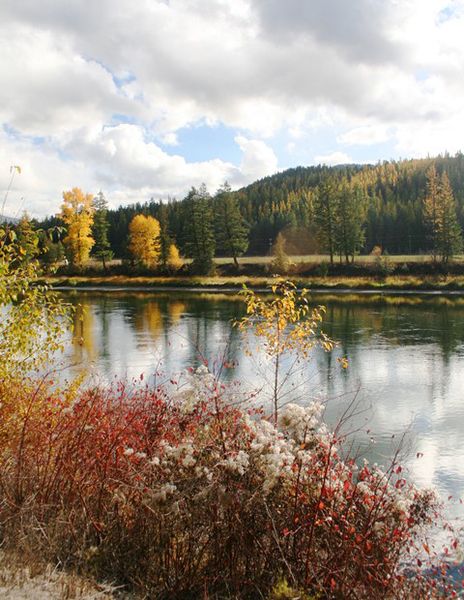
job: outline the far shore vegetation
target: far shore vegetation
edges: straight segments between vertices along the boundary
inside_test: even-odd
[[[5,230],[15,233],[29,256],[35,248],[45,275],[53,285],[74,285],[219,286],[238,287],[244,282],[253,287],[265,286],[272,276],[290,277],[302,286],[324,288],[431,290],[462,290],[464,274],[463,240],[464,214],[464,155],[459,153],[452,157],[448,155],[418,160],[406,160],[365,166],[315,167],[292,169],[264,179],[238,191],[232,191],[227,181],[212,195],[204,185],[191,189],[183,200],[154,201],[111,209],[102,191],[94,195],[77,187],[63,192],[63,202],[59,213],[40,222],[23,215],[19,221],[5,223]]]

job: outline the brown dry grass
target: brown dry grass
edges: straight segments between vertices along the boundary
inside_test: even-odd
[[[43,563],[35,557],[20,557],[0,552],[0,597],[4,600],[115,600],[114,589],[109,585],[100,585],[77,575],[65,573],[49,565]]]
[[[273,277],[233,276],[199,277],[201,276],[182,277],[139,276],[112,275],[108,276],[62,276],[50,277],[46,280],[53,286],[77,287],[86,287],[90,286],[118,288],[171,288],[216,289],[220,290],[229,289],[240,289],[245,285],[254,289],[266,288],[277,280]],[[395,275],[384,277],[367,276],[339,277],[335,276],[325,277],[297,277],[289,276],[299,287],[332,290],[342,289],[359,290],[415,290],[419,291],[428,290],[446,291],[459,290],[464,290],[464,275],[429,275],[425,276]]]

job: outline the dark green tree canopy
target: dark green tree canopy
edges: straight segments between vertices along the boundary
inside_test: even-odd
[[[214,199],[215,227],[215,233],[217,250],[224,255],[232,257],[236,266],[238,267],[238,257],[245,253],[248,248],[248,238],[249,228],[246,223],[240,212],[236,196],[233,194],[229,184],[225,182],[222,187],[218,190]]]
[[[108,237],[109,228],[108,213],[108,203],[102,191],[101,190],[93,200],[94,214],[94,219],[92,229],[95,244],[93,248],[93,255],[102,262],[104,268],[106,268],[106,262],[111,260],[114,254],[112,250]]]

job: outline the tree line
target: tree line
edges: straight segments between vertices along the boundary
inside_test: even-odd
[[[171,274],[176,272],[184,265],[177,242],[170,226],[170,207],[159,203],[154,217],[150,210],[129,207],[130,218],[124,233],[124,244],[116,246],[116,254],[111,243],[111,212],[108,208],[108,202],[101,191],[94,197],[78,188],[63,192],[63,203],[59,214],[42,222],[34,243],[35,248],[43,248],[42,259],[48,262],[55,263],[65,260],[78,270],[87,266],[91,257],[101,261],[104,270],[115,255],[127,259],[133,266],[156,270]],[[248,227],[240,212],[237,200],[228,183],[224,183],[213,198],[203,184],[197,189],[193,187],[182,203],[184,225],[180,239],[184,255],[192,259],[190,270],[195,273],[204,274],[212,272],[217,249],[230,256],[238,268],[238,259],[248,248]],[[25,243],[34,229],[26,214],[17,226],[19,237]]]
[[[66,209],[66,191],[62,212],[38,224],[45,230],[55,231],[48,242],[51,259],[66,252],[71,263],[79,265],[73,257],[72,245],[85,246],[87,236],[93,239],[88,253],[101,261],[104,267],[113,256],[150,267],[157,266],[167,270],[180,261],[180,255],[191,258],[194,272],[210,272],[214,256],[230,256],[237,266],[240,255],[268,255],[275,248],[279,234],[289,254],[304,254],[327,253],[332,261],[352,262],[357,254],[376,252],[395,254],[431,253],[433,260],[446,262],[461,249],[461,233],[464,222],[464,155],[459,153],[454,156],[445,155],[426,159],[383,162],[376,165],[351,165],[336,167],[298,167],[258,181],[236,192],[226,183],[212,196],[204,185],[191,189],[183,200],[169,199],[165,202],[153,200],[111,210],[101,192],[94,198],[90,196],[85,202],[80,197]],[[151,234],[158,241],[151,246],[145,242]],[[75,221],[70,220],[73,212],[77,214]]]

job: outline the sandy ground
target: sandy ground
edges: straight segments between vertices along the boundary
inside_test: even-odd
[[[12,560],[7,560],[4,555],[0,555],[0,600],[112,600],[116,598],[110,586],[100,586],[73,575],[68,575],[51,568],[41,568],[39,572],[33,574],[30,569],[13,565]]]

